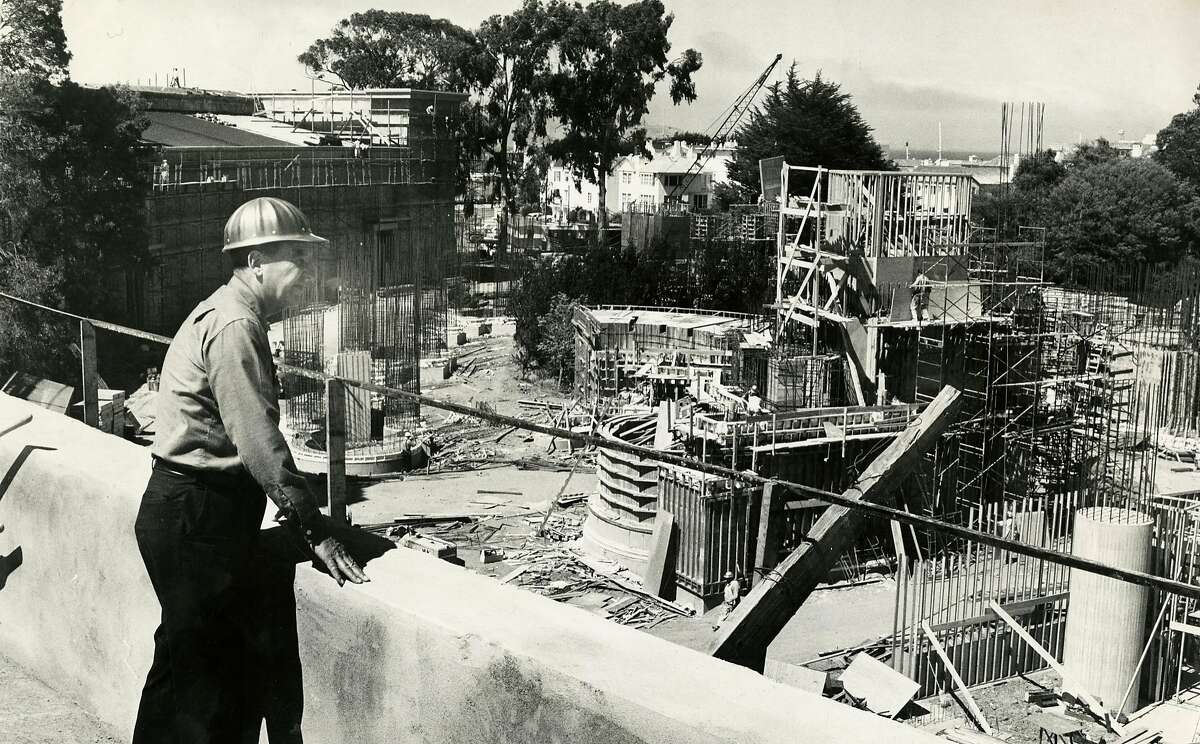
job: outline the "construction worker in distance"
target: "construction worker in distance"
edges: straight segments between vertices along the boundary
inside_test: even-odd
[[[918,324],[926,318],[931,290],[930,281],[923,271],[919,271],[910,286],[911,292],[911,313],[913,318]]]
[[[758,393],[756,385],[751,385],[747,397],[747,414],[753,416],[762,413],[762,400]]]
[[[263,712],[254,701],[263,698],[258,671],[247,667],[247,639],[260,632],[243,608],[251,558],[269,496],[279,510],[275,518],[303,540],[339,585],[367,581],[366,575],[329,531],[330,526],[297,469],[280,429],[275,375],[266,319],[279,313],[304,284],[316,250],[328,241],[312,234],[306,218],[292,203],[264,196],[237,208],[225,225],[223,252],[232,262],[232,278],[190,312],[171,343],[160,372],[156,440],[152,449],[153,467],[135,523],[137,542],[162,610],[153,659],[142,694],[133,736],[133,744],[257,742]]]
[[[714,626],[714,630],[718,628],[720,624],[725,622],[733,612],[740,600],[741,588],[740,581],[737,579],[732,571],[728,571],[723,575],[726,582],[724,590],[724,613],[717,626]]]

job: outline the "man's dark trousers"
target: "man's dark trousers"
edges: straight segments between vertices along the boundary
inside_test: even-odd
[[[138,545],[162,610],[161,622],[154,635],[155,653],[142,695],[133,737],[133,744],[253,744],[258,741],[262,718],[262,688],[250,652],[256,626],[250,593],[252,556],[265,508],[264,493],[250,477],[218,477],[169,469],[156,463],[142,500],[135,525]]]

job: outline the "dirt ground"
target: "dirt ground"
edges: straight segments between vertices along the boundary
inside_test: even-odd
[[[1063,702],[1044,708],[1026,701],[1026,694],[1033,692],[1060,689],[1061,679],[1048,669],[1022,677],[1012,678],[996,683],[973,688],[972,695],[992,730],[992,736],[1016,744],[1037,744],[1042,740],[1042,728],[1046,725],[1078,727],[1081,737],[1074,741],[1115,742],[1120,738],[1089,717],[1079,706],[1068,707]],[[908,720],[910,724],[935,733],[951,728],[967,731],[979,731],[968,719],[966,709],[956,695],[948,693],[921,703],[930,713]],[[1143,727],[1130,723],[1126,733],[1131,733]]]

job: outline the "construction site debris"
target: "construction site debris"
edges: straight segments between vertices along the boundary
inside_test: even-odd
[[[1059,695],[1052,690],[1037,690],[1026,693],[1025,701],[1036,705],[1043,708],[1056,706],[1059,702]]]
[[[894,718],[913,698],[919,689],[920,685],[865,653],[859,653],[841,675],[840,680],[844,692],[867,709],[888,718]]]
[[[457,547],[452,543],[435,537],[414,533],[405,534],[398,542],[398,545],[424,553],[445,560],[457,557]]]
[[[502,561],[506,556],[504,551],[492,548],[481,548],[479,556],[480,554],[479,560],[481,564],[487,564]]]
[[[942,732],[943,737],[956,744],[1005,744],[1005,740],[997,737],[963,728],[949,728]]]
[[[588,497],[588,495],[584,493],[573,493],[571,494],[564,494],[558,497],[555,501],[556,506],[560,508],[566,508],[585,501]]]
[[[1125,736],[1116,744],[1158,744],[1163,741],[1163,732],[1143,729]]]

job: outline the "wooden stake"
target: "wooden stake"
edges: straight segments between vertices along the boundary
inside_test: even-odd
[[[942,645],[930,627],[927,621],[922,621],[922,630],[949,673],[958,690],[962,696],[964,705],[981,731],[988,735],[992,735],[992,730],[983,715],[966,685],[963,681],[955,667],[951,662]]]
[[[1048,666],[1062,678],[1064,689],[1070,689],[1074,695],[1084,702],[1095,717],[1114,733],[1121,734],[1124,728],[1112,718],[1108,710],[1069,675],[1066,669],[1014,619],[998,604],[993,600],[989,600],[989,607],[998,617],[1009,625],[1018,636],[1046,661]]]

